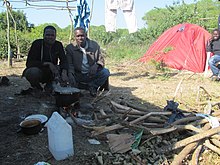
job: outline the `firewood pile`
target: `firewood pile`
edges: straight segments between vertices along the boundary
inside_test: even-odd
[[[220,126],[213,126],[213,124],[208,118],[215,119],[215,122],[220,120],[220,111],[215,111],[208,115],[199,115],[194,112],[181,112],[185,116],[170,123],[168,122],[173,113],[172,111],[153,109],[145,109],[140,107],[136,107],[129,103],[124,102],[118,103],[108,100],[112,111],[111,113],[107,112],[103,109],[99,109],[99,113],[95,112],[96,121],[99,121],[99,125],[93,126],[87,126],[83,125],[83,127],[91,130],[91,137],[98,137],[102,135],[107,135],[113,132],[118,134],[122,130],[131,130],[134,132],[142,130],[143,134],[137,150],[130,151],[133,147],[129,146],[129,152],[115,152],[116,157],[122,156],[118,159],[126,162],[135,162],[138,164],[183,164],[186,160],[191,162],[194,165],[198,164],[201,153],[208,149],[220,155]],[[96,153],[97,156],[100,160],[100,153]],[[123,154],[130,154],[129,158]],[[104,155],[113,155],[113,152]],[[211,104],[215,106],[216,104]]]
[[[199,164],[200,159],[203,152],[209,150],[220,155],[220,128],[219,124],[220,118],[220,102],[216,101],[211,101],[211,95],[201,86],[199,86],[196,100],[198,105],[204,105],[203,113],[198,113],[195,108],[189,107],[187,111],[180,110],[178,107],[178,103],[174,102],[183,79],[182,78],[177,87],[173,99],[167,102],[167,106],[165,106],[163,110],[146,108],[134,106],[133,104],[123,101],[119,103],[108,99],[108,95],[110,95],[110,91],[104,94],[102,90],[95,99],[91,103],[94,105],[101,100],[107,98],[111,111],[100,108],[97,108],[94,113],[96,126],[80,125],[85,128],[91,130],[91,137],[97,138],[101,137],[103,140],[103,135],[107,138],[111,152],[105,153],[101,151],[95,154],[99,164],[127,164],[138,164],[142,165],[149,164],[170,164],[174,165],[183,164],[190,164],[195,165]],[[138,144],[138,147],[134,148],[131,144],[136,142],[132,135],[141,130],[142,132],[141,139]],[[204,94],[206,100],[202,102],[202,94]],[[124,134],[124,132],[131,133],[129,134]]]

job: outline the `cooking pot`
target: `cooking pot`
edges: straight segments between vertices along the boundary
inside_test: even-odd
[[[31,135],[36,134],[40,132],[42,128],[41,121],[36,119],[30,119],[26,120],[24,120],[20,123],[20,127],[21,129],[19,130],[25,134]]]
[[[24,119],[26,120],[35,119],[41,121],[42,127],[44,126],[48,119],[48,117],[44,115],[40,114],[33,114],[28,116]]]
[[[75,103],[79,102],[80,94],[80,90],[78,88],[72,87],[64,87],[58,86],[60,87],[54,88],[56,103],[56,105],[59,107],[67,107],[74,103]]]

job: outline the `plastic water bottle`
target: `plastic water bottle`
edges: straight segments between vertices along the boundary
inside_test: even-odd
[[[52,153],[53,157],[57,160],[62,160],[70,156],[73,156],[74,154],[73,143],[72,128],[63,118],[59,113],[55,112],[53,112],[52,116],[46,124],[46,125],[48,132],[49,151]]]

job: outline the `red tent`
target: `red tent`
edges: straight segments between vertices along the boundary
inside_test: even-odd
[[[187,70],[195,72],[203,72],[205,68],[206,62],[206,46],[207,40],[211,37],[210,33],[203,28],[197,25],[185,23],[186,24],[180,24],[173,27],[164,32],[150,47],[145,54],[140,60],[142,62],[146,62],[153,59],[157,61],[161,61],[169,67],[174,68],[180,70]]]

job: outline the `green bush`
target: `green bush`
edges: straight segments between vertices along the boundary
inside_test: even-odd
[[[7,41],[6,37],[3,32],[0,32],[0,58],[6,58],[7,56],[7,50],[8,46],[7,45]]]

